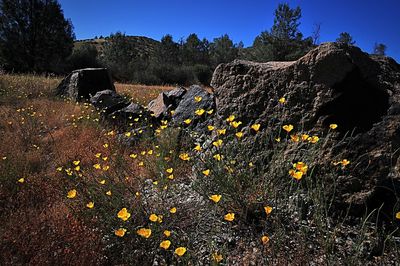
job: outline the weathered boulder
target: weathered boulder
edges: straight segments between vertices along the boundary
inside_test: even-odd
[[[66,78],[65,77],[55,91],[57,95],[66,97],[72,99],[76,101],[87,100],[97,92],[105,90],[110,90],[115,91],[115,88],[113,84],[112,79],[107,69],[103,68],[89,68],[83,69],[75,70],[69,74]]]
[[[245,127],[255,123],[260,123],[263,129],[271,129],[279,132],[283,124],[295,124],[295,131],[326,133],[331,123],[338,124],[337,140],[347,137],[333,148],[326,148],[321,154],[342,154],[357,165],[352,168],[351,178],[338,178],[335,184],[336,202],[345,209],[349,206],[353,206],[352,210],[363,212],[365,206],[373,208],[385,203],[384,208],[390,213],[397,201],[400,191],[399,151],[400,147],[400,65],[390,58],[368,55],[356,47],[330,43],[325,43],[314,49],[297,61],[258,63],[237,60],[231,63],[219,65],[214,72],[211,84],[215,90],[218,114],[225,118],[234,113]],[[286,104],[281,104],[278,100],[284,96]],[[327,159],[326,164],[332,163]]]
[[[152,124],[154,118],[150,114],[150,112],[140,105],[135,103],[130,103],[129,105],[112,113],[108,115],[108,120],[117,127],[123,131],[130,130],[144,126]]]
[[[159,94],[157,98],[151,101],[148,105],[148,110],[153,113],[155,118],[158,119],[168,115],[168,111],[174,110],[178,105],[180,101],[186,92],[186,89],[182,87],[178,87],[168,92],[163,92]]]
[[[98,110],[102,112],[103,115],[107,116],[112,113],[122,109],[126,107],[130,104],[130,101],[124,97],[111,90],[104,90],[98,92],[93,96],[90,99],[91,104]]]
[[[205,89],[197,85],[192,85],[184,95],[180,101],[172,117],[172,122],[176,125],[184,125],[184,121],[187,119],[192,119],[190,125],[198,129],[205,128],[201,126],[215,111],[215,98],[213,94],[209,92]],[[201,115],[194,113],[198,110],[204,110],[204,113]],[[196,101],[196,97],[198,97]]]

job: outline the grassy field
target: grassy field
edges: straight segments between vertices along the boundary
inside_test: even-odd
[[[373,213],[350,223],[346,223],[346,217],[336,223],[329,215],[330,198],[323,194],[325,184],[321,179],[311,177],[314,172],[313,164],[319,159],[319,145],[329,144],[329,135],[296,139],[289,136],[285,139],[276,139],[275,150],[252,157],[235,158],[237,151],[247,149],[232,117],[223,122],[224,128],[218,128],[218,140],[212,143],[214,150],[213,154],[203,153],[189,132],[168,127],[168,122],[163,123],[157,135],[145,135],[132,146],[123,145],[120,139],[133,137],[127,132],[119,132],[101,121],[98,111],[88,104],[72,102],[54,97],[54,89],[61,79],[35,76],[0,75],[0,132],[2,143],[0,147],[0,265],[30,264],[37,265],[71,264],[80,265],[150,265],[155,261],[160,265],[189,265],[206,264],[243,265],[260,264],[287,265],[328,264],[333,265],[398,264],[398,229],[385,230],[377,226]],[[134,101],[145,104],[170,87],[116,84],[117,91],[132,97]],[[349,174],[350,166],[343,157],[336,165],[325,171],[332,176]],[[246,134],[260,134],[256,124]],[[304,213],[305,205],[310,205],[311,213]],[[297,163],[291,163],[296,157]]]

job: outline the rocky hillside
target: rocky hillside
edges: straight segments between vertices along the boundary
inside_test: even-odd
[[[142,54],[151,55],[159,44],[159,42],[153,39],[143,36],[127,36],[127,39],[133,44],[136,49],[135,50],[138,54]],[[78,47],[85,44],[94,45],[97,49],[100,55],[101,55],[105,44],[107,43],[108,39],[109,38],[103,38],[99,39],[93,39],[79,40],[74,43],[75,48],[79,48]]]

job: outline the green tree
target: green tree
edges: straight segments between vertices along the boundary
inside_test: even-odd
[[[274,14],[275,16],[273,25],[270,31],[265,31],[255,38],[252,48],[249,53],[248,58],[252,60],[261,61],[269,61],[274,60],[281,61],[294,60],[305,54],[313,45],[311,37],[303,39],[303,35],[298,28],[300,24],[301,12],[300,7],[292,8],[287,4],[279,4]]]
[[[163,36],[161,40],[161,42],[158,48],[155,52],[155,55],[157,63],[172,65],[180,65],[179,53],[180,53],[179,49],[179,45],[173,41],[173,39],[172,35],[166,34],[168,35]]]
[[[97,59],[98,55],[98,51],[94,45],[88,44],[83,43],[74,48],[72,53],[70,57],[68,59],[68,65],[71,71],[72,70],[93,67],[97,67],[101,66]]]
[[[226,33],[225,35],[222,36],[214,39],[210,46],[211,62],[214,67],[221,63],[226,63],[232,61],[238,57],[238,48],[229,37]]]
[[[342,32],[336,40],[336,42],[347,45],[353,45],[357,42],[354,41],[352,36],[347,32]]]
[[[55,0],[2,0],[0,3],[0,55],[2,55],[5,69],[11,71],[24,72],[28,71],[43,72],[62,72],[65,60],[72,53],[74,38],[73,27],[71,21],[64,18],[63,12],[59,3]]]
[[[205,65],[209,64],[209,43],[207,39],[200,40],[197,35],[193,33],[188,36],[185,42],[184,41],[181,45],[182,52],[181,50],[181,58],[184,65],[192,66],[196,64],[205,64]]]
[[[374,46],[373,50],[373,54],[377,55],[381,55],[382,56],[386,55],[386,51],[387,47],[385,44],[381,43],[375,43]]]

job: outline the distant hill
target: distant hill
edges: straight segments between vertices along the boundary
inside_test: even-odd
[[[134,45],[135,49],[137,49],[138,54],[145,53],[146,55],[150,55],[154,53],[155,49],[160,45],[160,42],[150,38],[142,36],[127,36],[128,40],[132,42]],[[80,46],[85,44],[89,44],[95,46],[101,56],[102,52],[103,53],[104,46],[108,41],[109,37],[104,37],[106,38],[91,39],[79,40],[75,41],[74,46],[76,49]]]

